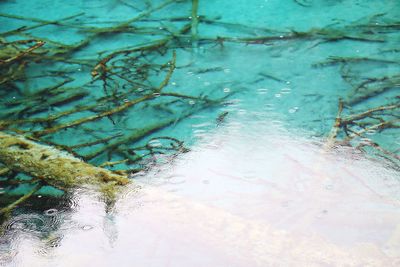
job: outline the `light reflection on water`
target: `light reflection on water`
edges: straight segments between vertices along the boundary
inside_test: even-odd
[[[2,250],[2,262],[14,266],[274,266],[310,266],[314,265],[353,266],[397,266],[400,262],[400,187],[398,174],[383,163],[371,160],[349,148],[341,148],[331,151],[326,150],[321,140],[299,137],[282,130],[283,126],[278,120],[259,117],[257,122],[249,123],[252,114],[243,114],[234,121],[209,134],[193,150],[172,163],[163,165],[149,173],[135,176],[136,182],[122,192],[122,198],[112,207],[106,207],[93,192],[79,191],[73,199],[75,207],[72,211],[47,210],[43,215],[25,214],[12,219],[3,239]],[[58,226],[48,231],[54,220]]]

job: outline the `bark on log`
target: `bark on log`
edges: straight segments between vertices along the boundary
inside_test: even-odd
[[[0,131],[0,161],[7,167],[12,170],[25,173],[43,180],[48,184],[65,188],[75,187],[85,185],[96,185],[108,191],[115,185],[126,185],[130,180],[125,176],[114,173],[106,169],[90,165],[66,152],[57,149],[53,147],[37,143],[29,140],[22,136],[8,134]]]

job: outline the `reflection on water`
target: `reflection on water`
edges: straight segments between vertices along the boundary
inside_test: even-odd
[[[199,28],[192,12],[194,1],[170,0],[0,1],[0,62],[2,66],[0,110],[0,125],[3,130],[31,133],[63,126],[52,135],[44,136],[42,141],[75,147],[74,151],[92,164],[120,163],[103,165],[115,169],[143,168],[142,172],[132,175],[133,184],[121,191],[117,203],[104,203],[99,192],[81,189],[55,197],[51,189],[39,191],[16,208],[0,229],[0,265],[11,266],[331,266],[400,266],[400,187],[398,171],[377,156],[373,161],[351,147],[328,148],[320,138],[328,134],[335,119],[339,98],[346,100],[343,116],[359,114],[380,106],[398,104],[399,64],[399,0],[375,1],[301,0],[269,0],[199,1]],[[398,107],[376,110],[394,112],[370,113],[370,119],[344,125],[343,130],[360,137],[352,145],[361,147],[375,141],[396,154],[400,139],[385,126],[398,127]],[[0,204],[13,203],[26,188],[15,187],[13,173],[6,186],[0,185]],[[28,48],[17,40],[32,43],[32,39],[42,46]],[[174,153],[185,151],[187,146],[192,151],[178,156]],[[144,96],[150,101],[133,103]],[[134,137],[144,127],[146,134]],[[138,164],[135,157],[145,156]],[[219,102],[218,109],[210,102]],[[161,154],[172,151],[169,157]]]
[[[368,159],[362,154],[350,148],[325,149],[321,140],[293,137],[292,133],[274,129],[276,123],[263,117],[253,123],[247,123],[245,118],[226,124],[204,138],[202,143],[173,163],[166,164],[149,173],[136,175],[134,184],[121,193],[122,197],[113,207],[106,207],[93,192],[78,192],[74,198],[75,207],[71,210],[48,209],[42,214],[24,214],[13,218],[8,224],[1,246],[2,262],[11,266],[275,266],[345,266],[398,266],[400,262],[400,187],[397,174],[382,162]],[[50,233],[49,225],[57,225]]]

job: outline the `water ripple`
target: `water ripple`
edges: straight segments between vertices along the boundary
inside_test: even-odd
[[[48,230],[51,225],[50,224],[48,220],[41,216],[36,214],[23,214],[12,218],[9,222],[7,222],[4,228],[9,231],[20,231],[30,233],[40,233]]]

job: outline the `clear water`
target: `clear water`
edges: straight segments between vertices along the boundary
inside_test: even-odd
[[[0,264],[7,266],[344,266],[398,266],[400,262],[400,174],[394,159],[383,158],[368,150],[355,149],[359,144],[371,140],[386,149],[398,154],[400,146],[399,130],[368,131],[367,137],[356,139],[349,145],[327,148],[326,140],[336,117],[339,98],[351,100],[354,86],[368,79],[399,76],[399,27],[381,30],[375,27],[391,23],[399,25],[400,4],[398,0],[374,1],[292,0],[200,1],[198,14],[215,23],[199,22],[198,40],[183,36],[166,51],[149,54],[148,63],[163,64],[172,58],[172,49],[176,52],[176,68],[165,91],[197,97],[163,105],[163,96],[148,104],[136,106],[123,113],[45,136],[43,140],[69,146],[115,135],[125,137],[141,128],[172,120],[167,126],[137,141],[125,143],[120,147],[136,148],[150,141],[153,146],[163,145],[164,140],[151,138],[166,136],[180,139],[190,151],[186,153],[157,155],[132,166],[124,162],[111,167],[117,169],[145,168],[131,175],[132,183],[121,190],[118,200],[112,207],[105,204],[99,191],[82,188],[63,192],[50,187],[43,188],[18,208],[3,222],[0,240]],[[127,28],[120,32],[96,35],[88,44],[71,55],[68,62],[37,61],[26,68],[27,79],[17,82],[18,92],[2,84],[1,120],[29,117],[44,118],[81,105],[95,103],[100,110],[132,100],[138,93],[122,94],[107,103],[98,100],[110,93],[91,74],[98,61],[117,49],[127,49],[164,38],[191,22],[192,1],[176,1],[131,24],[147,33],[139,33]],[[163,1],[91,1],[0,1],[0,13],[53,21],[79,14],[62,26],[53,24],[29,30],[31,36],[12,34],[6,37],[6,41],[33,38],[45,40],[47,46],[57,46],[54,42],[75,45],[91,35],[92,27],[109,27],[142,14],[152,6],[162,5]],[[32,94],[44,88],[62,82],[66,78],[75,79],[62,87],[78,87],[88,95],[78,101],[59,105],[32,101]],[[343,112],[356,114],[374,107],[398,102],[398,80],[389,89],[368,100],[348,106]],[[0,16],[0,30],[4,32],[39,23]],[[1,203],[28,190],[27,186],[11,187],[2,186]],[[235,38],[259,36],[278,36],[265,42],[217,41],[221,36]],[[333,41],[322,34],[322,29],[370,39],[364,40],[347,39]],[[102,153],[89,161],[94,164],[125,159],[123,155]],[[224,100],[215,107],[202,108],[199,104],[203,96]],[[322,64],[333,57],[370,59],[340,64]],[[294,32],[307,32],[318,28],[321,34],[308,38],[286,38]],[[21,105],[9,105],[18,101],[46,107],[31,114],[32,108],[21,111]],[[151,84],[161,84],[166,72],[150,71]],[[63,118],[59,124],[92,115],[88,112],[79,112]],[[18,125],[18,129],[30,132],[42,130],[46,125]],[[126,90],[127,80],[116,80],[108,89]],[[74,150],[81,155],[87,155],[99,150],[102,145]],[[135,64],[121,56],[114,64]],[[369,24],[361,36],[358,29],[365,24]],[[54,71],[63,71],[62,75],[47,76]]]

